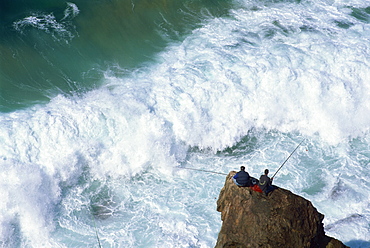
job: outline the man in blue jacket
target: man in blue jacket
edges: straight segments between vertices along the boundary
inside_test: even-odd
[[[241,166],[240,169],[240,171],[233,176],[233,180],[236,185],[238,186],[245,187],[249,187],[250,185],[250,177],[248,173],[248,172],[245,171],[245,167],[243,166]]]

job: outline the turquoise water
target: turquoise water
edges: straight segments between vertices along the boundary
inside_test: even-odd
[[[257,177],[268,167],[273,174],[299,143],[303,143],[275,177],[274,183],[308,199],[325,216],[324,225],[326,233],[352,247],[370,247],[370,203],[369,199],[370,125],[370,24],[369,1],[348,2],[319,0],[305,1],[144,1],[69,1],[1,1],[0,90],[0,247],[99,247],[98,237],[103,247],[214,247],[222,222],[215,204],[225,179],[225,175],[184,169],[188,168],[225,173],[244,165],[252,176]]]
[[[69,95],[79,94],[100,86],[107,70],[121,74],[155,61],[155,54],[163,50],[169,43],[180,41],[195,28],[200,26],[203,20],[208,17],[226,16],[231,4],[225,1],[116,1],[76,1],[72,3],[63,1],[3,1],[1,8],[1,71],[0,78],[1,86],[0,111],[7,112],[41,103],[45,103],[58,94]]]

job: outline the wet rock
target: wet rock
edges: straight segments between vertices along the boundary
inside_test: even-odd
[[[221,212],[221,218],[223,222],[215,248],[255,248],[259,247],[274,248],[282,247],[287,248],[311,248],[315,247],[322,248],[342,248],[346,247],[343,243],[333,238],[326,236],[324,230],[322,222],[324,218],[322,214],[318,212],[311,202],[287,190],[280,188],[276,189],[267,196],[263,194],[244,187],[238,187],[233,183],[232,178],[236,172],[232,170],[226,178],[225,184],[220,193],[217,203],[217,211]]]

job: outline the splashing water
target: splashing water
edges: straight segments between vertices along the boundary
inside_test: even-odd
[[[81,94],[59,94],[45,104],[33,105],[26,109],[0,114],[0,155],[1,177],[0,244],[4,247],[84,247],[97,245],[95,222],[102,247],[214,247],[221,224],[220,216],[216,209],[216,200],[224,182],[224,175],[179,169],[185,167],[225,173],[245,165],[250,174],[257,178],[267,168],[274,173],[302,139],[306,139],[275,178],[274,183],[310,200],[324,216],[325,232],[353,247],[368,247],[370,238],[369,187],[369,109],[369,25],[368,2],[344,3],[340,1],[237,1],[226,16],[205,15],[200,25],[182,39],[170,43],[144,66],[125,70],[118,66],[111,66],[105,71],[102,85]],[[32,26],[47,32],[67,30],[65,20],[78,18],[84,11],[76,4],[69,3],[60,22],[51,14],[22,19],[15,27],[20,33]],[[59,35],[67,41],[71,36]]]

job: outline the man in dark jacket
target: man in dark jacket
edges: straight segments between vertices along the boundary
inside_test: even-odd
[[[248,173],[248,172],[245,171],[245,167],[243,166],[241,166],[240,169],[240,171],[234,175],[233,180],[236,185],[243,187],[249,187],[250,185],[250,177]]]
[[[261,175],[259,182],[259,186],[260,188],[265,194],[267,196],[269,192],[273,191],[276,188],[272,186],[272,182],[273,178],[271,180],[268,176],[269,170],[267,169],[265,169],[264,175]]]

